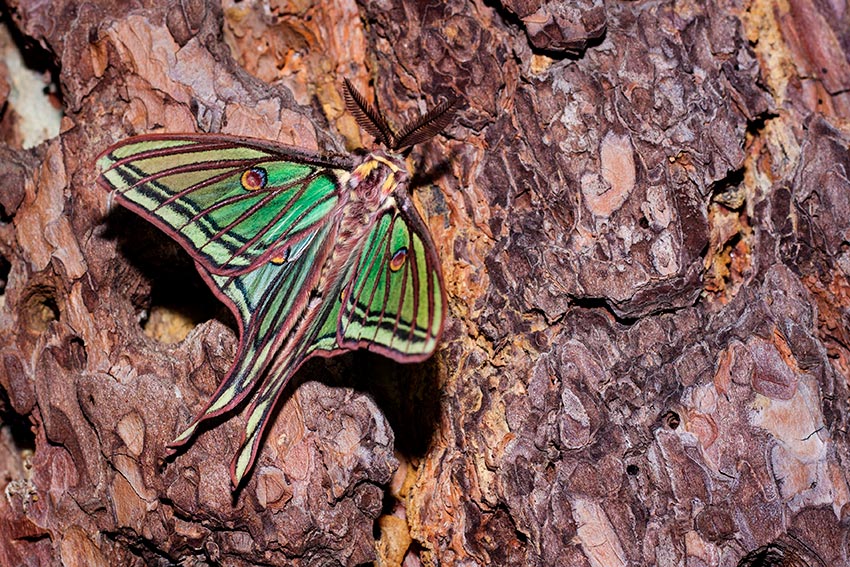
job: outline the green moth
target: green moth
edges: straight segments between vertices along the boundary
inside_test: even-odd
[[[254,463],[265,426],[285,384],[305,361],[314,356],[327,357],[362,347],[401,362],[417,362],[430,357],[440,338],[447,309],[440,262],[428,229],[411,202],[408,186],[409,176],[401,152],[440,133],[451,122],[459,100],[451,97],[396,133],[386,120],[345,80],[345,105],[362,127],[387,149],[358,156],[321,156],[297,148],[266,141],[213,134],[141,135],[115,144],[98,158],[99,184],[114,195],[119,203],[140,215],[174,238],[193,258],[202,278],[235,315],[239,328],[239,345],[235,361],[210,401],[169,446],[171,451],[189,441],[202,421],[229,411],[254,392],[240,449],[231,463],[231,481],[236,488]]]

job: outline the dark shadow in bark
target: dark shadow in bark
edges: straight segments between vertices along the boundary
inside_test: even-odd
[[[102,238],[117,240],[121,257],[137,269],[150,284],[150,294],[137,295],[130,298],[137,309],[145,310],[147,315],[139,322],[144,329],[153,308],[162,307],[174,312],[187,319],[195,326],[215,318],[237,332],[238,326],[231,312],[212,292],[200,276],[191,257],[173,239],[139,216],[120,207],[116,207],[106,219],[107,228]]]

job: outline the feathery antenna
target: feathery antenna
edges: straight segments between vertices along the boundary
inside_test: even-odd
[[[390,148],[394,145],[395,139],[395,135],[382,115],[375,110],[356,89],[350,81],[346,78],[344,81],[344,96],[346,108],[355,118],[360,127],[373,136],[383,145]]]
[[[450,124],[462,100],[454,96],[444,101],[426,113],[404,127],[398,134],[394,132],[382,114],[368,103],[364,97],[357,91],[347,77],[344,81],[344,94],[346,109],[353,115],[360,126],[380,143],[390,150],[397,151],[425,141],[437,135]]]
[[[394,149],[402,149],[425,141],[437,135],[450,124],[459,105],[460,99],[455,96],[444,101],[416,120],[408,124],[399,132]]]

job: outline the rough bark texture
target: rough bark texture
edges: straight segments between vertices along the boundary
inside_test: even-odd
[[[0,565],[355,565],[375,560],[382,565],[700,565],[850,565],[848,390],[850,371],[850,8],[842,1],[803,0],[603,2],[382,0],[373,2],[138,2],[132,11],[112,1],[9,2],[6,23],[12,30],[0,69],[0,136],[0,441]],[[366,86],[370,76],[387,115],[411,117],[445,94],[461,93],[468,102],[448,134],[413,151],[420,185],[416,195],[440,250],[451,308],[445,339],[432,362],[409,367],[358,354],[309,365],[290,386],[248,484],[231,495],[226,471],[244,418],[221,419],[174,459],[164,459],[165,447],[216,388],[235,354],[235,328],[177,245],[134,214],[109,209],[107,195],[95,186],[94,158],[112,142],[135,133],[209,131],[262,137],[330,152],[368,144],[342,109],[341,78]],[[64,112],[59,135],[27,134],[38,89],[23,92],[10,47],[59,87],[48,95]]]

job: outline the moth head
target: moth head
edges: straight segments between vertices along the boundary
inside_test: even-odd
[[[359,93],[348,79],[344,79],[344,94],[346,109],[354,116],[360,127],[373,136],[379,143],[392,152],[401,152],[416,144],[424,142],[437,135],[450,124],[461,102],[460,98],[453,96],[445,100],[417,119],[405,125],[400,131],[396,132],[392,129],[386,119],[376,106],[374,107]]]
[[[351,187],[359,187],[363,193],[364,188],[370,189],[364,197],[382,200],[388,196],[401,184],[406,184],[409,178],[409,172],[402,157],[396,154],[378,150],[367,155],[363,161],[353,169],[351,176]]]

